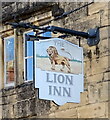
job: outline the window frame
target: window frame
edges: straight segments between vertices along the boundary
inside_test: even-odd
[[[25,57],[26,54],[25,54],[26,53],[26,45],[25,44],[26,44],[26,38],[25,38],[25,34],[32,32],[35,34],[33,31],[33,30],[30,30],[23,33],[24,45],[23,46],[24,46],[24,82],[34,81],[33,80],[28,80],[28,79],[26,79],[26,59],[28,59],[28,58],[33,58],[33,66],[34,66],[34,41],[32,41],[33,42],[33,56],[28,56],[28,57]],[[33,78],[35,77],[33,76]],[[33,73],[33,74],[35,74]],[[34,72],[34,71],[33,71]]]
[[[15,41],[14,35],[10,35],[12,36],[5,37],[4,40],[4,87],[16,86],[15,85],[15,66],[14,69],[14,81],[11,83],[7,83],[7,79],[6,74],[7,76],[6,63],[7,65],[6,60],[6,46],[5,48],[6,44],[6,40],[10,38],[13,38],[14,39],[14,43]],[[14,46],[14,65],[15,63],[15,44]]]
[[[25,45],[26,41],[25,34],[32,32],[33,32],[35,36],[36,33],[32,30],[28,30],[30,31],[27,31],[23,33],[24,45],[24,82],[34,81],[34,64],[35,66],[34,61],[34,41],[32,41],[33,43],[33,56],[29,57],[31,56],[25,57],[26,53],[26,46]],[[29,58],[33,58],[33,80],[30,80],[26,79],[26,59],[28,59]],[[39,31],[39,32],[43,32],[41,31],[43,30]],[[43,34],[40,35],[43,36],[44,32]],[[50,31],[50,33],[51,33],[51,32]]]

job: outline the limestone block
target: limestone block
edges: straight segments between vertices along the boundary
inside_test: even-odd
[[[3,118],[10,118],[11,116],[10,117],[9,105],[6,105],[2,106],[2,108],[3,111],[2,112]]]
[[[89,94],[88,93],[89,99],[89,103],[101,102],[106,101],[109,99],[108,94],[108,82],[102,82],[104,83],[92,84],[89,86],[88,87],[88,92]]]
[[[96,55],[96,57],[98,56],[101,57],[109,55],[109,48],[108,41],[109,43],[108,37],[107,35],[107,39],[103,40],[100,41],[98,45],[98,50],[96,50],[98,51],[94,50],[94,55]],[[98,54],[95,52],[99,52],[99,54],[97,55],[95,54]],[[100,33],[100,35],[101,35],[101,34]]]
[[[95,83],[103,81],[104,77],[102,73],[98,74],[86,77],[87,82],[90,84],[91,83]]]
[[[104,72],[104,81],[110,80],[110,72],[106,72],[105,74]]]
[[[10,118],[14,118],[14,116],[13,105],[10,104],[9,106],[9,110]]]
[[[46,100],[37,99],[37,101],[35,97],[35,99],[35,103],[34,101],[32,104],[30,100],[30,105],[32,105],[28,108],[30,109],[32,110],[30,110],[33,115],[34,112],[32,111],[35,111],[35,114],[37,114],[37,116],[45,115],[49,113],[50,111],[50,101]],[[34,107],[34,110],[33,109]]]
[[[2,106],[0,106],[0,119],[2,119],[2,110],[3,110]]]
[[[73,104],[71,103],[65,103],[65,104],[59,107],[58,110],[62,111],[63,110],[69,109],[70,104]]]
[[[14,95],[9,96],[9,103],[16,103],[17,101],[17,95],[16,94]]]
[[[13,105],[14,117],[14,118],[18,118],[18,109],[17,104],[18,103],[14,104]]]
[[[80,20],[75,22],[75,23],[73,23],[73,26],[76,30],[79,30],[84,32],[87,32],[89,29],[91,29],[91,28],[96,28],[96,26],[100,26],[100,17],[99,14],[97,14],[91,17],[89,17],[90,16],[86,17],[87,19],[83,19],[83,20],[81,20],[82,22],[80,22]],[[72,26],[72,24],[71,25]],[[77,28],[79,28],[77,29]],[[75,25],[74,25],[75,24]],[[84,31],[85,30],[85,31]]]
[[[29,91],[19,93],[18,95],[17,93],[17,99],[18,101],[27,99],[32,98],[36,95],[35,94],[34,95],[35,91],[31,91],[27,90]]]
[[[92,14],[93,15],[85,16],[85,17],[83,17],[82,18],[77,20],[78,23],[82,23],[82,24],[85,23],[86,21],[89,23],[90,26],[89,26],[89,28],[94,28],[94,25],[96,25],[97,24],[98,25],[99,24],[100,25],[100,14],[99,13],[96,13],[96,14]],[[93,24],[95,24],[93,25]],[[93,26],[92,25],[93,25]],[[81,27],[81,26],[80,27]]]
[[[81,99],[80,105],[85,105],[89,103],[88,95],[88,91],[85,91],[81,93],[81,94],[80,101]]]
[[[105,119],[106,118],[110,118],[110,113],[109,109],[110,111],[110,106],[109,105],[110,101],[109,101],[105,103],[106,107]]]
[[[1,28],[0,32],[6,31],[10,32],[7,30],[11,30],[12,32],[12,29],[10,25],[2,25],[2,30]]]
[[[78,107],[82,105],[79,103],[69,103],[68,106],[69,104],[69,109],[73,109]]]
[[[45,12],[41,14],[38,14],[37,16],[37,20],[40,21],[44,19],[49,18],[51,15],[52,17],[52,12],[48,11],[50,12]],[[34,21],[35,21],[35,20],[34,19]]]
[[[99,85],[99,88],[98,91],[99,91],[99,100],[101,102],[109,100],[109,84],[110,82],[103,82],[102,84]],[[98,88],[98,86],[97,87]],[[98,85],[98,84],[97,85]]]
[[[15,87],[8,87],[10,88],[6,87],[8,88],[3,89],[2,94],[3,97],[9,96],[10,94],[10,96],[16,94],[16,92],[14,88]]]
[[[51,113],[47,116],[50,118],[55,118],[55,113]]]
[[[34,90],[33,83],[32,81],[28,82],[24,82],[26,83],[20,85],[20,86],[16,88],[16,92],[19,93],[29,91],[33,91]]]
[[[77,111],[74,107],[74,109],[68,109],[64,111],[59,111],[55,112],[55,118],[70,118],[74,116],[76,119],[77,115]]]
[[[109,66],[108,61],[108,57],[110,56],[106,56],[101,58],[100,57],[97,61],[97,59],[94,59],[90,61],[85,62],[84,71],[86,74],[86,76],[88,76],[97,74],[107,71]]]
[[[23,117],[27,116],[27,106],[26,108],[27,102],[25,101],[19,101],[21,102],[16,102],[18,103],[14,105],[14,116],[17,118]]]
[[[90,15],[100,12],[100,10],[104,10],[108,8],[108,3],[106,2],[96,2],[92,4],[93,5],[88,6],[88,14]]]
[[[91,16],[95,14],[99,14],[100,16],[100,26],[108,25],[108,3],[107,2],[105,3],[96,3],[90,6],[89,7],[89,11],[88,9],[89,12],[90,17]],[[92,9],[91,10],[91,8],[92,8]]]
[[[50,104],[51,108],[50,106],[50,112],[53,112],[59,108],[54,102],[51,102]]]
[[[99,22],[101,22],[101,26],[109,25],[109,17],[108,19],[109,15],[109,12],[107,8],[106,10],[102,11],[101,17],[101,21]]]
[[[2,97],[2,104],[5,104],[6,105],[10,103],[9,96],[4,96],[6,97]]]
[[[88,86],[88,91],[89,95],[88,93],[89,100],[89,103],[95,103],[99,101],[98,90],[98,89],[95,85],[91,84],[93,85]]]
[[[108,26],[109,24],[109,19],[107,18],[103,19],[101,21],[101,26]]]
[[[42,108],[43,105],[46,105],[42,103],[42,106],[39,105],[41,105],[39,101],[39,103],[35,102],[37,101],[36,98],[31,98],[33,99],[29,99],[25,101],[26,103],[26,115],[24,116],[28,115],[26,116],[37,116],[35,115],[40,116],[45,114],[45,113],[43,114],[41,113],[45,111],[45,107]]]
[[[78,118],[99,118],[100,116],[104,116],[106,111],[104,110],[106,110],[106,106],[105,103],[94,103],[96,104],[92,104],[84,106],[78,108]]]
[[[105,28],[101,28],[100,31],[100,39],[102,40],[107,39],[110,35],[109,36],[108,32],[109,34],[108,27],[103,27]]]
[[[0,97],[0,107],[2,104],[2,97]]]

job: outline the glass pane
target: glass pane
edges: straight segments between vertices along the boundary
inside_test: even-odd
[[[25,44],[25,57],[32,56],[33,56],[33,41],[26,41]],[[28,32],[30,33],[25,33],[28,35],[34,35],[34,32]]]
[[[26,80],[33,80],[33,58],[29,58],[27,59],[26,60]]]
[[[12,83],[14,80],[14,38],[13,37],[11,38],[5,39],[5,55],[6,69],[6,83]]]
[[[33,42],[31,41],[27,41],[27,56],[25,57],[29,56],[33,56]]]
[[[47,32],[43,33],[43,36],[46,37],[51,37],[51,32]]]

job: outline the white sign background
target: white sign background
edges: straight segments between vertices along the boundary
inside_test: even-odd
[[[83,49],[80,47],[62,39],[58,38],[52,38],[54,39],[50,39],[42,41],[36,41],[35,44],[35,88],[39,88],[39,98],[42,99],[49,100],[53,100],[56,104],[61,105],[65,104],[63,103],[72,102],[79,103],[80,101],[80,92],[83,92]],[[52,65],[48,55],[47,50],[50,46],[54,46],[57,49],[59,56],[63,56],[71,60],[69,62],[71,68],[71,72],[69,74],[68,72],[68,68],[66,67],[65,66],[64,71],[60,71],[61,65],[55,65],[55,70],[52,70]]]

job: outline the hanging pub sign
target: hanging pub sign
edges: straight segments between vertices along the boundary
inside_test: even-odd
[[[79,103],[80,101],[80,92],[83,92],[83,50],[82,48],[67,41],[59,38],[53,38],[51,39],[43,40],[39,41],[35,41],[35,88],[39,88],[39,99],[52,100],[57,104],[59,105],[63,105],[65,103],[70,102]]]

